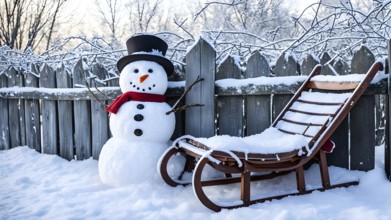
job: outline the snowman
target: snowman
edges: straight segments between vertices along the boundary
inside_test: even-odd
[[[175,118],[174,114],[165,114],[172,109],[165,101],[164,95],[167,89],[168,83],[168,75],[173,73],[174,69],[173,64],[165,56],[168,46],[163,40],[155,36],[149,35],[140,35],[128,39],[126,43],[128,52],[127,56],[121,58],[117,63],[117,67],[120,72],[119,82],[122,94],[105,110],[110,111],[110,127],[113,137],[109,139],[103,147],[99,157],[99,174],[102,181],[106,184],[117,187],[132,184],[136,184],[156,178],[156,165],[159,158],[168,146],[168,142],[173,133],[175,126]]]

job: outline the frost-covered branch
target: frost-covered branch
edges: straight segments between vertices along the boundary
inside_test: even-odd
[[[216,51],[218,63],[228,55],[238,55],[244,61],[256,50],[260,50],[269,61],[274,61],[285,51],[293,51],[299,60],[309,53],[316,55],[328,51],[334,59],[339,58],[348,60],[354,50],[362,44],[378,54],[384,56],[387,52],[386,43],[391,37],[391,1],[373,1],[372,6],[364,7],[357,5],[357,1],[331,5],[324,1],[311,4],[295,17],[288,21],[285,11],[281,9],[279,1],[255,0],[220,0],[207,2],[195,15],[196,20],[202,20],[199,15],[203,14],[204,24],[204,30],[200,31],[203,38],[208,40]],[[5,46],[0,47],[0,73],[11,67],[27,72],[33,72],[30,65],[35,64],[41,65],[47,64],[55,67],[61,63],[72,67],[82,56],[86,63],[98,62],[105,66],[109,73],[111,79],[118,77],[116,66],[117,60],[126,55],[125,42],[121,45],[115,44],[109,39],[96,36],[90,39],[83,36],[75,36],[58,40],[46,51],[40,54],[35,54],[31,48],[25,51],[15,50]],[[186,53],[195,42],[199,34],[195,33],[190,19],[178,17],[174,19],[174,23],[181,33],[168,31],[162,31],[154,34],[165,40],[169,46],[166,56],[180,69],[184,69]],[[159,16],[157,6],[161,2],[157,0],[151,5],[136,4],[141,13],[148,9],[155,16]]]

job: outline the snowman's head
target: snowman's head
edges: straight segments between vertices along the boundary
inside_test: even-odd
[[[131,92],[149,93],[163,95],[167,91],[168,81],[167,74],[164,68],[159,64],[153,61],[139,60],[140,61],[135,61],[128,64],[122,69],[119,80],[120,86],[122,93],[133,91]]]

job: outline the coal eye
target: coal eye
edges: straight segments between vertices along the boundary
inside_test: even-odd
[[[134,73],[138,73],[140,71],[138,69],[134,69]]]
[[[149,74],[150,73],[153,73],[153,69],[148,69]]]

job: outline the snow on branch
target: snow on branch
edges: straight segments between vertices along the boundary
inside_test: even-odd
[[[354,50],[364,44],[375,54],[379,56],[387,56],[387,42],[391,37],[391,1],[374,0],[371,6],[363,7],[354,2],[346,1],[336,4],[331,4],[326,1],[321,1],[311,4],[295,17],[288,20],[286,14],[278,14],[278,1],[271,3],[267,1],[257,1],[256,5],[252,0],[218,0],[205,3],[194,16],[194,19],[209,19],[216,23],[223,23],[220,27],[213,30],[213,26],[204,25],[210,29],[204,30],[199,34],[192,33],[191,29],[187,28],[187,19],[174,19],[174,23],[182,34],[168,31],[159,32],[154,34],[165,40],[169,46],[166,56],[175,64],[176,68],[183,69],[185,65],[185,59],[188,49],[201,37],[208,40],[216,51],[218,63],[227,55],[240,56],[244,62],[255,50],[260,50],[270,62],[274,62],[283,52],[292,51],[300,60],[308,54],[319,55],[326,51],[332,55],[332,60],[337,59],[350,60]],[[116,65],[117,60],[127,54],[124,42],[120,43],[114,40],[108,41],[101,37],[95,37],[91,39],[81,36],[76,36],[58,40],[46,51],[38,55],[33,53],[32,49],[28,49],[22,52],[6,46],[0,46],[0,74],[12,67],[24,72],[34,73],[31,65],[39,65],[48,64],[55,68],[61,64],[71,67],[80,59],[89,66],[95,62],[101,63],[108,71],[110,79],[118,77]],[[216,11],[226,10],[223,14],[216,14]]]

